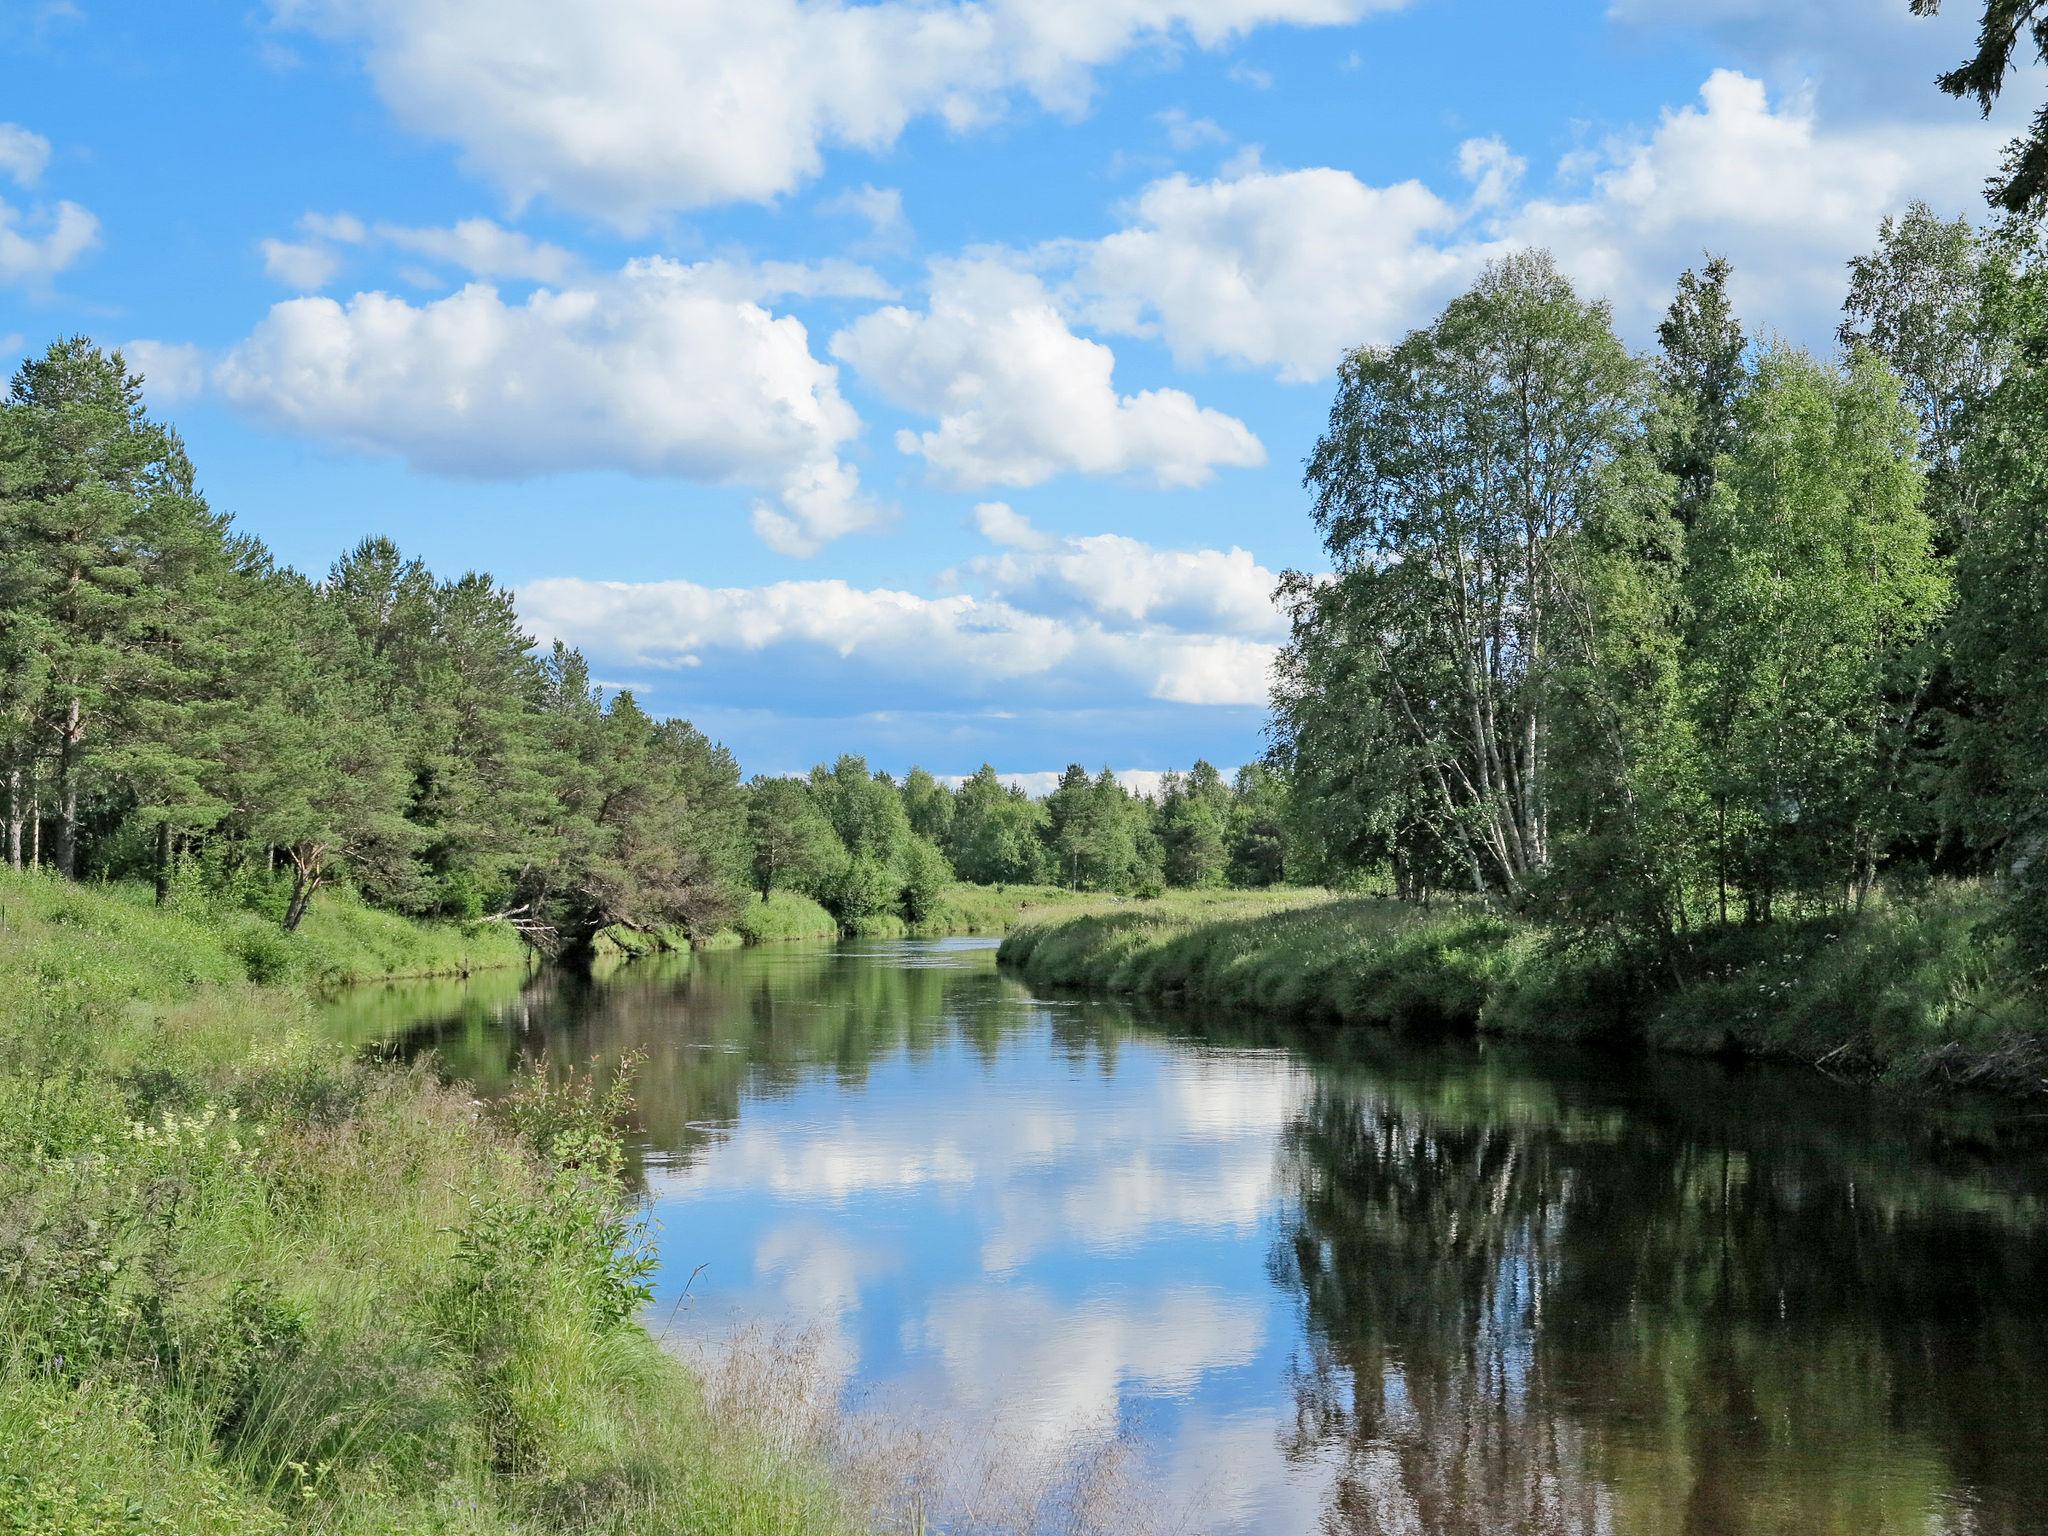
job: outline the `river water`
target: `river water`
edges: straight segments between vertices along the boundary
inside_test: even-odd
[[[859,1409],[918,1411],[1022,1460],[1070,1461],[1105,1440],[1130,1448],[1162,1523],[1213,1532],[1696,1533],[1700,1536],[2048,1532],[2048,1123],[1983,1106],[1912,1110],[1803,1075],[1414,1042],[1036,994],[997,968],[986,940],[763,947],[632,966],[594,983],[549,973],[361,990],[332,1005],[330,1025],[348,1039],[437,1052],[448,1071],[492,1094],[526,1057],[599,1069],[639,1051],[635,1169],[649,1196],[661,1261],[650,1324],[703,1339],[751,1326],[802,1331],[818,1369]]]

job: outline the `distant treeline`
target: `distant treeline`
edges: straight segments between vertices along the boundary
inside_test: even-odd
[[[1723,261],[1684,274],[1652,355],[1634,356],[1614,334],[1607,305],[1582,299],[1541,251],[1505,258],[1424,330],[1350,355],[1306,477],[1334,575],[1289,574],[1283,590],[1294,628],[1278,674],[1275,758],[1289,774],[1300,831],[1325,865],[1388,868],[1403,895],[1447,888],[1486,893],[1641,958],[1647,972],[1684,973],[1701,930],[1860,908],[1881,890],[1963,875],[1991,880],[2004,914],[1984,935],[1988,965],[2021,982],[2041,982],[2048,959],[2048,264],[2030,221],[1983,233],[1915,206],[1854,263],[1835,358],[1744,335]]]
[[[288,569],[207,505],[179,434],[150,415],[120,355],[70,337],[20,367],[0,414],[0,797],[7,862],[76,877],[153,878],[161,898],[183,880],[297,926],[320,889],[345,880],[369,901],[407,914],[509,923],[547,949],[580,950],[607,926],[710,933],[756,888],[804,890],[848,922],[887,909],[916,922],[946,880],[1041,881],[1112,890],[1280,878],[1275,779],[1253,768],[1232,789],[1204,764],[1152,804],[1075,768],[1048,801],[1030,802],[983,771],[956,794],[920,772],[899,786],[850,757],[803,780],[742,781],[738,763],[684,720],[655,720],[625,691],[601,691],[574,649],[538,650],[520,626],[511,594],[483,574],[440,579],[384,539],[365,540],[316,581]]]
[[[876,912],[895,910],[912,923],[922,921],[941,883],[954,878],[982,884],[1055,884],[1074,889],[1144,894],[1169,887],[1271,886],[1287,877],[1287,804],[1284,781],[1266,764],[1249,765],[1230,782],[1204,760],[1186,774],[1168,773],[1154,798],[1130,792],[1106,769],[1092,776],[1079,765],[1068,766],[1051,794],[1035,800],[985,764],[956,789],[916,768],[899,785],[888,773],[871,774],[863,758],[847,756],[802,778],[757,777],[747,786],[753,878],[763,898],[780,888],[812,896],[848,925]]]

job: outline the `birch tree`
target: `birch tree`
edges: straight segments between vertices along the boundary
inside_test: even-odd
[[[1569,546],[1598,494],[1605,468],[1638,431],[1645,392],[1644,372],[1613,334],[1607,305],[1580,301],[1546,252],[1527,252],[1497,262],[1434,323],[1391,348],[1360,348],[1345,359],[1329,424],[1307,467],[1316,518],[1370,665],[1369,688],[1393,729],[1406,738],[1441,823],[1479,887],[1517,895],[1550,858],[1548,691]]]

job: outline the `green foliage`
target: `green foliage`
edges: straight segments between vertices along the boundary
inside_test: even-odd
[[[779,889],[815,896],[823,889],[845,857],[845,848],[808,785],[801,779],[758,776],[747,787],[747,816],[754,887],[765,901]]]
[[[748,944],[791,940],[837,937],[839,930],[838,922],[826,908],[810,897],[787,891],[777,891],[765,900],[743,902],[733,916],[734,931]]]
[[[1545,252],[1526,252],[1496,263],[1433,324],[1390,348],[1361,348],[1344,359],[1327,429],[1309,461],[1307,477],[1335,580],[1291,579],[1282,590],[1296,627],[1276,693],[1278,753],[1299,783],[1354,804],[1337,822],[1342,843],[1393,863],[1403,891],[1424,889],[1449,869],[1463,871],[1466,888],[1518,893],[1551,857],[1544,755],[1552,732],[1549,658],[1570,640],[1561,610],[1569,597],[1574,541],[1603,493],[1608,466],[1636,440],[1645,404],[1644,372],[1613,334],[1606,305],[1581,301]]]
[[[275,914],[287,931],[299,928],[323,891],[346,885],[376,904],[411,914],[504,919],[546,948],[586,951],[602,929],[714,931],[744,885],[747,861],[735,765],[683,721],[652,722],[626,693],[604,700],[573,652],[541,657],[520,628],[511,594],[480,573],[441,581],[384,539],[365,540],[316,582],[284,569],[205,506],[178,435],[148,415],[120,356],[71,337],[22,366],[0,411],[0,778],[7,862],[18,869],[38,850],[63,875],[152,876],[160,900],[193,858],[227,882],[251,867],[287,866],[291,883]],[[276,946],[250,941],[251,964],[275,969]]]
[[[2048,737],[2048,496],[2042,489],[2048,466],[2048,368],[2042,361],[2048,336],[2048,274],[2029,256],[2032,239],[2011,234],[1992,271],[1987,306],[1990,323],[2014,348],[2016,361],[1970,419],[1974,428],[1960,458],[1973,515],[1959,551],[1956,614],[1947,634],[1954,684],[1945,733],[1949,768],[1942,803],[1944,824],[2006,881],[2006,923],[2016,941],[2016,982],[2031,990],[2048,990]]]
[[[1043,840],[1046,818],[1044,806],[1027,798],[1021,791],[1002,783],[992,765],[985,763],[958,789],[945,847],[959,877],[984,886],[1029,883],[1046,878],[1050,861]]]
[[[895,916],[893,909],[901,891],[890,865],[875,856],[855,854],[847,858],[827,885],[823,901],[844,928],[853,931],[865,920],[884,914]]]
[[[1780,349],[1764,356],[1740,412],[1742,440],[1688,549],[1686,584],[1691,623],[1685,664],[1713,807],[1716,873],[1723,890],[1737,889],[1751,913],[1767,917],[1780,893],[1871,887],[1884,851],[1901,833],[1912,810],[1904,771],[1933,657],[1920,645],[1950,601],[1947,573],[1934,556],[1914,451],[1914,427],[1893,375],[1864,353],[1839,372],[1801,353]]]
[[[0,1272],[0,1531],[201,1535],[434,1530],[468,1536],[604,1532],[850,1532],[859,1527],[811,1463],[713,1419],[693,1378],[635,1323],[649,1272],[637,1205],[620,1180],[623,1073],[601,1086],[582,1076],[531,1078],[497,1120],[422,1072],[375,1066],[312,1035],[303,994],[245,983],[229,916],[182,900],[159,909],[148,887],[78,886],[44,874],[0,878],[0,1229],[10,1234]],[[319,907],[287,942],[305,941],[352,900]],[[422,930],[411,954],[435,953],[439,931]]]
[[[943,892],[951,884],[953,871],[938,847],[922,836],[914,834],[905,846],[899,859],[898,874],[899,882],[898,907],[906,922],[914,926],[928,923],[937,916]]]
[[[1980,887],[1947,887],[1906,899],[1874,896],[1862,909],[1774,925],[1733,924],[1696,933],[1672,956],[1657,962],[1613,933],[1534,923],[1471,903],[1424,910],[1412,903],[1298,891],[1207,896],[1190,893],[1078,915],[1055,914],[1014,929],[999,957],[1034,983],[1076,986],[1354,1023],[1559,1040],[1645,1042],[1675,1051],[1777,1058],[1816,1064],[1840,1075],[1972,1084],[2030,1096],[2048,1091],[2039,1011],[2001,991],[2011,961],[1995,904]]]

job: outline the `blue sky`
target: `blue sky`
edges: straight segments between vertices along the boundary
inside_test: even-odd
[[[184,429],[211,499],[294,564],[317,571],[363,534],[387,533],[442,572],[481,567],[517,589],[530,626],[584,647],[602,677],[726,740],[750,771],[787,771],[850,749],[897,770],[1048,772],[1071,760],[1145,771],[1258,754],[1265,669],[1283,630],[1267,599],[1275,572],[1319,559],[1299,481],[1341,351],[1421,324],[1497,253],[1540,243],[1644,345],[1678,272],[1707,248],[1732,256],[1750,328],[1825,346],[1846,260],[1912,198],[1969,211],[2035,81],[1986,125],[1929,84],[1970,45],[1972,6],[1916,22],[1902,0],[1618,0],[1536,6],[1502,0],[589,0],[278,0],[172,7],[122,0],[17,0],[0,18],[0,365],[70,330],[129,347],[157,408]]]

